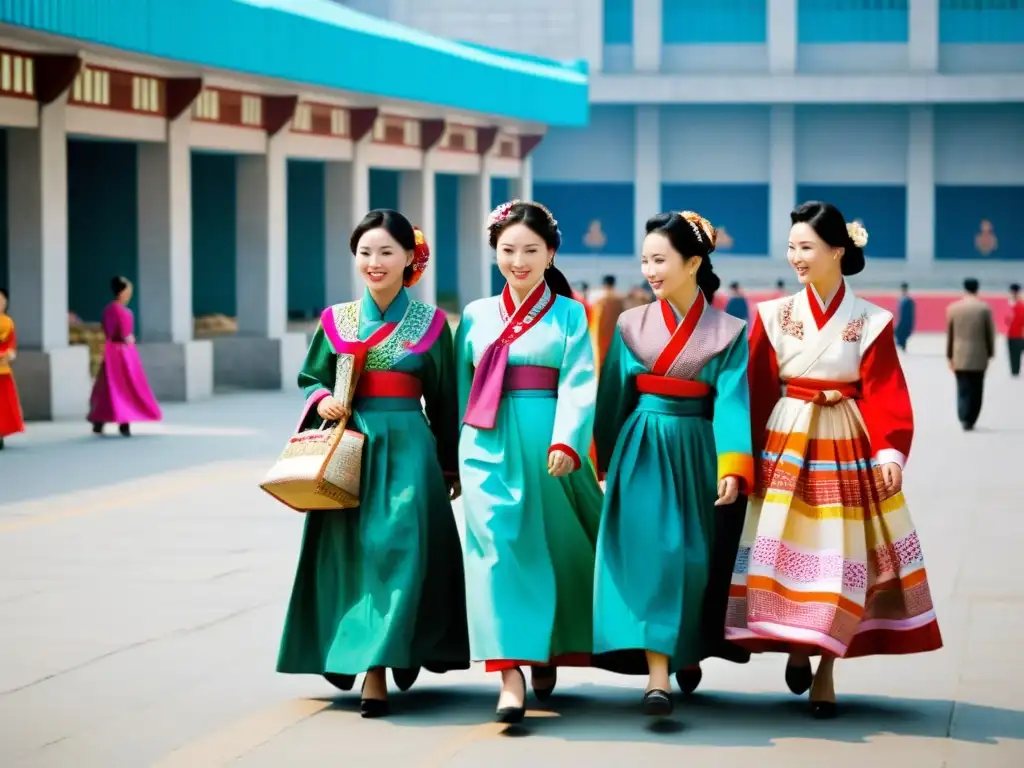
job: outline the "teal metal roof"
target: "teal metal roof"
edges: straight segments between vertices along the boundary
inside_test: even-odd
[[[181,62],[324,87],[450,107],[557,126],[585,126],[588,120],[588,81],[585,63],[564,63],[446,40],[356,11],[329,0],[0,0],[0,22],[38,31]]]

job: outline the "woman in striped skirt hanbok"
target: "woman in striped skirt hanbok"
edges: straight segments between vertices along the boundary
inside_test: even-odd
[[[809,691],[813,715],[822,719],[836,714],[833,674],[834,659],[883,654],[905,654],[936,650],[942,645],[923,560],[921,546],[902,493],[902,476],[912,440],[913,412],[895,345],[892,314],[855,296],[843,277],[862,271],[867,234],[859,224],[847,225],[841,213],[831,204],[810,201],[793,210],[788,258],[805,290],[758,305],[750,342],[749,378],[756,473],[730,591],[726,637],[752,650],[789,652],[786,681],[793,693]],[[809,656],[822,656],[813,676]]]

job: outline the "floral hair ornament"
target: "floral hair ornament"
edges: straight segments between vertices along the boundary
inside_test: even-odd
[[[517,199],[508,201],[499,205],[492,211],[488,217],[485,231],[489,232],[496,226],[502,223],[509,217],[512,207],[521,201]]]
[[[868,242],[868,233],[861,223],[856,222],[847,223],[846,227],[849,236],[854,245],[859,248],[864,248]]]
[[[403,283],[407,287],[411,287],[416,284],[427,267],[430,257],[430,250],[423,233],[419,228],[414,226],[413,229],[414,233],[415,245],[413,253],[412,270],[410,277]]]

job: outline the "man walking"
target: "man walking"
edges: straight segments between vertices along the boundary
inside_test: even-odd
[[[901,286],[901,295],[897,308],[897,318],[895,328],[895,337],[897,346],[901,351],[906,351],[907,343],[914,330],[916,309],[915,302],[909,295],[909,285],[905,281]]]
[[[965,296],[947,307],[947,331],[946,356],[950,369],[956,375],[958,417],[965,431],[973,430],[981,410],[985,371],[994,353],[994,322],[990,307],[978,297],[979,283],[977,279],[969,278],[964,281]]]
[[[1024,353],[1024,304],[1020,296],[1021,288],[1020,284],[1015,283],[1010,286],[1010,311],[1007,321],[1007,337],[1011,376],[1019,378],[1021,365],[1021,358]]]
[[[724,308],[725,313],[742,320],[745,322],[749,322],[749,310],[747,301],[738,282],[732,282],[729,287],[730,289],[730,296]]]

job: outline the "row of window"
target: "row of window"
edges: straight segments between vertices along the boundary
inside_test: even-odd
[[[837,44],[842,43],[904,43],[908,41],[910,0],[797,0],[798,40],[803,43]],[[662,0],[662,41],[666,44],[757,44],[767,42],[769,0]],[[942,44],[1024,44],[1024,0],[939,0],[939,37]],[[606,45],[630,45],[633,41],[633,0],[604,0],[604,41]]]

